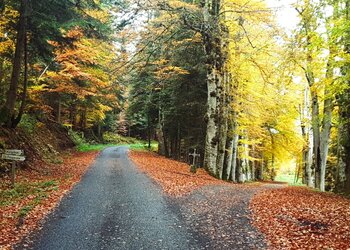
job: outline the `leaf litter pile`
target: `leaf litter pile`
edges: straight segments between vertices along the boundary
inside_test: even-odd
[[[254,216],[254,224],[265,234],[271,249],[350,249],[350,200],[330,193],[323,193],[312,191],[306,188],[296,187],[289,187],[284,189],[268,190],[260,193],[255,196],[250,205]]]
[[[54,209],[65,194],[77,183],[96,157],[97,152],[79,153],[75,152],[66,156],[62,164],[50,164],[39,162],[34,163],[35,168],[17,171],[15,188],[10,188],[8,179],[4,178],[0,186],[0,245],[0,249],[11,249],[12,246],[20,241],[27,235],[39,227],[41,221],[48,213]]]

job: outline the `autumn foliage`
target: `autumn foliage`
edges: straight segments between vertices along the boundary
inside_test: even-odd
[[[250,206],[253,213],[254,224],[265,234],[269,244],[269,249],[349,249],[350,245],[350,200],[333,194],[315,192],[305,188],[297,187],[289,187],[283,189],[267,190],[256,195],[252,201]]]
[[[132,151],[128,154],[141,170],[147,174],[157,182],[163,188],[164,192],[173,196],[181,196],[189,193],[194,190],[207,185],[214,184],[225,184],[225,182],[217,179],[209,175],[206,171],[202,169],[198,169],[195,174],[190,172],[190,167],[188,164],[168,159],[157,154],[144,151]]]
[[[38,228],[42,219],[55,208],[62,198],[80,179],[95,158],[97,153],[95,152],[87,153],[75,153],[68,155],[65,159],[63,164],[57,165],[52,164],[48,165],[40,162],[36,162],[36,168],[29,171],[24,169],[18,173],[16,181],[17,188],[9,190],[6,180],[0,185],[1,203],[0,218],[1,222],[0,227],[0,249],[11,249],[11,245],[21,241],[23,237]],[[7,205],[2,204],[5,200],[6,191],[11,191],[20,193],[20,189],[26,189],[26,194],[16,199],[14,196]]]

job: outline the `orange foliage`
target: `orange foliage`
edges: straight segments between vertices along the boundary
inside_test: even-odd
[[[216,179],[209,175],[206,171],[202,169],[198,169],[195,174],[190,172],[190,167],[188,164],[165,158],[154,153],[147,152],[141,151],[130,151],[129,156],[140,169],[154,179],[159,183],[165,192],[171,195],[176,196],[181,196],[186,194],[194,190],[207,185],[216,184],[227,184],[229,183]]]
[[[73,188],[74,184],[77,183],[96,157],[97,152],[91,152],[87,153],[75,153],[66,158],[63,164],[59,165],[49,165],[38,162],[36,164],[40,170],[31,170],[19,171],[16,179],[16,183],[36,183],[55,180],[58,184],[58,189],[53,189],[48,191],[48,197],[42,199],[40,203],[36,204],[35,200],[37,195],[30,195],[18,201],[17,203],[1,207],[0,216],[1,225],[0,226],[0,243],[1,249],[11,249],[11,245],[12,245],[20,241],[26,235],[30,233],[39,226],[40,221],[51,211],[55,208],[65,194],[66,193]],[[18,215],[21,209],[30,204],[35,204],[34,208],[23,218]],[[3,190],[7,188],[3,183],[0,187]]]
[[[268,190],[264,192],[257,194],[251,203],[251,209],[253,213],[254,224],[265,234],[269,244],[269,249],[350,249],[350,200],[341,197],[333,194],[321,193],[298,187],[289,187],[284,189]]]

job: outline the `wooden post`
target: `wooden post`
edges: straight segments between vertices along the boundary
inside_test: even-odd
[[[196,173],[197,168],[196,165],[196,159],[197,155],[198,157],[201,155],[196,153],[196,149],[194,149],[194,152],[189,154],[189,156],[192,156],[193,158],[193,164],[191,166],[190,170],[192,173]]]
[[[11,184],[14,189],[15,186],[15,181],[16,163],[15,161],[12,161],[11,177]]]

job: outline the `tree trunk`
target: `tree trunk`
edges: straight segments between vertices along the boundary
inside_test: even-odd
[[[312,187],[314,187],[313,173],[312,168],[313,144],[313,139],[312,130],[309,124],[309,121],[311,117],[310,110],[310,103],[309,92],[308,88],[305,88],[304,93],[303,104],[300,110],[301,116],[301,125],[302,135],[304,139],[305,145],[303,149],[302,156],[302,163],[304,175],[304,182],[307,186]]]
[[[335,187],[337,192],[343,192],[345,189],[345,184],[347,179],[346,172],[346,161],[345,163],[346,157],[346,149],[345,151],[343,140],[344,142],[344,137],[342,136],[346,135],[346,131],[344,129],[343,123],[345,123],[341,120],[340,120],[338,129],[337,150],[337,160],[336,181],[336,187]],[[339,111],[339,117],[342,118],[341,114],[342,108],[340,108]]]
[[[341,95],[339,99],[340,127],[339,131],[340,137],[340,144],[339,157],[338,164],[340,181],[338,189],[342,189],[343,192],[350,194],[350,118],[350,91],[348,87]],[[350,52],[350,43],[349,45],[350,37],[350,32],[348,29],[345,39],[346,42],[344,50],[349,56]],[[345,17],[348,23],[350,20],[350,2],[349,0],[344,4],[346,4],[345,9],[346,10]],[[342,68],[343,75],[347,75],[350,69],[350,63],[348,63]],[[350,86],[350,80],[347,81],[348,86]],[[344,173],[344,180],[342,177],[341,173]]]
[[[56,121],[59,123],[61,123],[61,119],[62,105],[61,96],[62,95],[58,94],[57,105],[57,114]]]
[[[231,174],[230,179],[234,182],[236,182],[237,181],[236,176],[237,163],[238,147],[239,136],[235,129],[232,145],[232,155],[231,172],[230,170]]]
[[[207,123],[206,140],[205,145],[204,162],[204,166],[210,174],[219,178],[222,178],[222,172],[224,161],[226,141],[227,123],[227,117],[225,117],[225,88],[226,90],[225,84],[227,84],[225,80],[225,64],[227,60],[227,41],[226,37],[228,32],[220,21],[225,17],[220,17],[220,0],[206,0],[202,2],[204,22],[210,29],[203,32],[202,37],[207,60],[207,86],[208,90],[207,109],[206,119]]]
[[[164,130],[164,126],[163,124],[164,116],[160,109],[159,112],[159,120],[158,127],[156,131],[158,142],[159,144],[158,149],[158,153],[164,156],[168,157],[169,155],[168,149],[168,145],[165,134]]]
[[[313,151],[314,155],[313,156],[313,160],[312,167],[314,168],[315,174],[315,186],[316,188],[320,188],[320,182],[321,174],[320,176],[321,169],[320,164],[321,160],[320,155],[320,130],[319,113],[319,109],[318,98],[317,94],[313,91],[311,91],[312,99],[312,120],[313,140],[313,147],[314,145]]]
[[[226,72],[225,74],[226,70],[225,68],[223,80],[224,81],[218,82],[222,84],[217,86],[219,94],[218,103],[218,112],[219,122],[218,120],[219,126],[219,138],[218,147],[217,164],[216,162],[217,167],[217,171],[216,176],[220,179],[222,179],[223,175],[224,162],[226,154],[226,144],[228,129],[228,107],[227,96],[228,78]]]
[[[215,175],[217,170],[216,166],[218,147],[218,123],[217,125],[218,120],[218,116],[216,108],[217,108],[217,78],[218,78],[216,70],[212,62],[208,64],[207,75],[208,98],[207,103],[207,115],[206,113],[207,123],[206,138],[205,147],[204,166],[211,175]]]
[[[17,98],[17,92],[21,69],[22,54],[23,54],[25,35],[25,29],[27,6],[27,0],[22,0],[21,3],[19,20],[17,26],[17,38],[15,48],[15,53],[13,62],[12,73],[10,83],[10,87],[8,91],[5,104],[0,113],[0,122],[7,127],[12,127],[12,122],[14,118],[15,106]]]
[[[312,168],[314,169],[315,175],[315,186],[316,188],[320,188],[320,160],[321,162],[320,155],[320,128],[319,113],[319,109],[318,96],[316,90],[312,88],[315,82],[313,74],[311,70],[312,69],[307,69],[305,73],[311,90],[311,111],[312,109],[311,118],[311,123],[313,138],[313,151]],[[309,64],[313,63],[311,62],[313,61],[309,60]]]
[[[308,136],[308,141],[307,146],[308,148],[306,157],[306,161],[305,163],[306,165],[307,183],[306,183],[308,187],[315,187],[314,172],[312,168],[313,150],[313,134],[312,129],[309,129]]]
[[[27,93],[28,83],[28,40],[26,32],[26,30],[25,30],[24,49],[24,73],[23,88],[21,98],[21,103],[17,117],[13,120],[12,125],[13,129],[14,128],[18,125],[21,120],[24,113],[25,108],[26,104]]]
[[[329,145],[330,134],[332,122],[333,100],[330,91],[331,86],[328,85],[331,85],[326,83],[324,97],[325,95],[324,106],[322,125],[322,131],[320,139],[320,158],[321,162],[320,169],[320,190],[324,192],[325,190],[325,184],[326,170],[327,160]],[[332,83],[333,79],[333,61],[334,49],[330,48],[330,52],[329,59],[327,65],[326,79]]]

